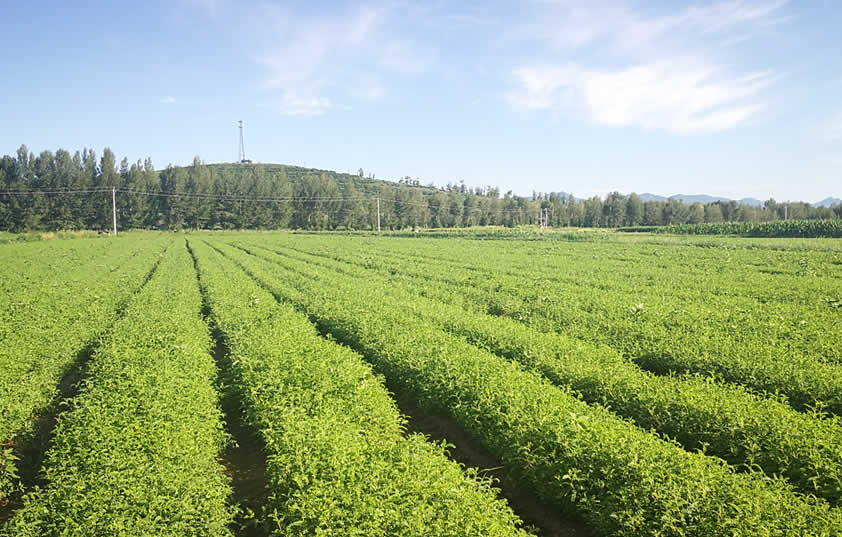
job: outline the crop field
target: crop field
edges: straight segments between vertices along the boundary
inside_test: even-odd
[[[621,228],[627,232],[647,232],[679,234],[722,235],[734,235],[752,237],[761,237],[842,238],[842,220],[833,219],[831,220],[789,220],[757,223],[751,222],[738,222],[687,224],[681,224],[661,226],[646,226]]]
[[[0,536],[199,536],[251,535],[391,536],[841,536],[842,518],[842,239],[750,238],[632,233],[523,233],[371,234],[209,233],[130,233],[117,237],[4,242],[0,250]]]

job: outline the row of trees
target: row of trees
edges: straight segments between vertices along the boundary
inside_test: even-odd
[[[825,219],[842,218],[842,204],[831,208],[813,206],[804,202],[793,202],[779,203],[770,198],[760,206],[742,204],[735,201],[687,204],[678,200],[658,201],[643,201],[637,194],[625,195],[613,191],[604,200],[597,196],[586,200],[578,200],[567,194],[540,194],[532,196],[544,207],[549,208],[551,225],[560,226],[570,225],[584,227],[656,226],[663,225],[732,222],[765,222],[788,219]]]
[[[495,225],[512,226],[537,223],[545,211],[551,226],[608,227],[735,221],[769,221],[785,218],[842,218],[842,207],[820,209],[804,203],[779,204],[769,199],[762,208],[722,201],[705,205],[676,202],[643,201],[636,195],[609,194],[604,200],[598,197],[582,200],[565,193],[535,193],[530,197],[522,197],[490,187],[469,188],[463,183],[437,188],[406,177],[395,183],[320,170],[274,165],[204,165],[197,156],[191,166],[156,171],[150,159],[131,163],[125,158],[118,163],[113,152],[106,148],[100,158],[92,150],[43,152],[35,156],[23,145],[14,156],[4,156],[0,162],[0,229],[12,231],[110,228],[112,213],[111,188],[116,189],[118,225],[121,229],[376,229],[378,205],[382,229]]]

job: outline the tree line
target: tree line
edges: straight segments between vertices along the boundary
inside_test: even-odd
[[[782,204],[768,199],[761,208],[732,202],[686,204],[677,200],[644,202],[637,194],[625,195],[615,192],[603,198],[580,199],[563,192],[535,193],[531,196],[518,196],[491,186],[471,188],[462,183],[434,187],[407,176],[394,183],[364,177],[362,168],[355,175],[293,166],[253,164],[204,164],[197,156],[190,166],[156,170],[149,158],[130,163],[125,157],[119,162],[108,147],[99,156],[92,150],[32,153],[22,145],[13,156],[5,155],[0,162],[0,229],[8,231],[99,229],[110,228],[112,216],[111,188],[115,189],[118,225],[119,229],[305,229],[328,230],[349,229],[376,230],[379,207],[381,229],[444,228],[495,225],[511,227],[536,224],[544,217],[550,226],[607,227],[733,222],[761,222],[778,220],[842,218],[842,206],[820,209],[803,202]]]

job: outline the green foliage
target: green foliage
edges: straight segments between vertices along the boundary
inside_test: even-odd
[[[423,408],[449,416],[497,457],[546,500],[586,518],[594,527],[610,535],[812,535],[833,536],[842,531],[842,519],[826,503],[794,494],[784,482],[753,473],[737,474],[723,461],[698,453],[690,453],[614,416],[605,408],[592,406],[516,364],[483,351],[416,318],[417,303],[410,301],[393,302],[381,294],[382,283],[324,275],[306,276],[226,246],[221,249],[277,295],[305,309],[325,331],[364,354],[395,390],[418,401]]]
[[[476,311],[509,317],[541,331],[555,331],[591,342],[608,345],[639,365],[658,374],[691,373],[710,375],[759,391],[784,395],[795,409],[805,410],[819,404],[826,411],[842,416],[842,343],[838,329],[838,309],[831,305],[842,295],[842,284],[835,276],[835,255],[793,241],[770,244],[766,250],[744,239],[699,243],[706,248],[694,248],[682,243],[657,241],[650,244],[619,242],[624,236],[609,236],[606,240],[559,244],[549,241],[495,248],[474,240],[440,244],[429,241],[394,241],[315,239],[285,241],[285,246],[317,252],[318,256],[307,260],[317,265],[324,256],[342,261],[347,272],[353,264],[389,274],[420,294]],[[482,259],[481,264],[463,260]]]
[[[842,220],[789,220],[770,222],[731,222],[709,223],[693,223],[651,227],[647,226],[627,227],[619,228],[625,232],[647,232],[677,234],[712,235],[735,235],[751,237],[782,237],[805,238],[842,238]]]
[[[377,228],[376,199],[380,198],[382,230],[492,226],[537,226],[544,211],[552,228],[640,226],[684,225],[702,222],[764,222],[789,218],[812,219],[840,218],[842,207],[816,208],[804,203],[777,204],[771,199],[762,208],[730,202],[689,205],[677,200],[644,202],[635,194],[609,193],[604,200],[596,196],[584,201],[564,192],[536,193],[526,198],[491,187],[470,188],[462,182],[438,187],[421,185],[420,180],[404,176],[397,183],[354,174],[275,164],[204,164],[197,156],[190,167],[169,166],[158,173],[149,159],[131,164],[124,158],[118,167],[115,154],[106,147],[101,158],[87,148],[71,156],[66,150],[45,151],[35,156],[23,145],[14,156],[0,158],[0,231],[106,229],[111,225],[111,187],[118,187],[117,208],[119,229],[248,229],[373,230]],[[65,190],[105,189],[94,193],[64,193]]]
[[[192,261],[181,240],[167,251],[153,277],[130,304],[95,352],[80,391],[58,421],[44,470],[48,486],[25,497],[25,504],[6,528],[11,536],[140,536],[227,535],[232,515],[226,504],[230,482],[218,460],[226,439],[215,389],[216,369],[210,353],[209,331],[200,314],[202,303]]]
[[[518,362],[542,374],[556,384],[570,387],[587,401],[601,404],[646,429],[653,429],[678,441],[688,450],[703,450],[741,468],[760,468],[769,475],[784,475],[803,492],[816,494],[837,504],[842,496],[842,430],[838,419],[822,420],[795,411],[784,402],[759,397],[741,388],[698,377],[659,377],[641,370],[608,347],[593,345],[558,334],[542,334],[513,320],[475,313],[423,297],[420,293],[430,288],[402,285],[394,278],[321,257],[287,252],[282,258],[262,249],[249,247],[256,254],[307,274],[326,278],[348,276],[370,282],[378,281],[391,303],[414,303],[414,309],[423,321],[433,323],[452,333],[465,337],[472,344]],[[348,260],[349,253],[337,257]]]
[[[270,497],[258,518],[278,535],[507,535],[524,533],[489,481],[447,459],[446,447],[403,432],[404,423],[383,383],[427,412],[452,420],[546,502],[609,535],[840,535],[842,428],[836,415],[842,414],[842,348],[838,327],[842,290],[842,250],[834,239],[756,239],[601,233],[538,233],[516,228],[400,234],[190,234],[191,259],[180,238],[143,234],[108,240],[14,242],[0,248],[0,495],[19,489],[20,447],[44,412],[60,412],[45,467],[46,488],[32,491],[4,531],[10,535],[225,535],[236,507],[226,506],[230,485],[218,461],[225,439],[194,262],[213,318],[231,352],[224,361],[247,423],[258,430],[265,444]],[[78,395],[56,406],[56,384],[83,361],[95,349]],[[208,177],[198,160],[191,169],[170,172],[174,187],[208,191]],[[170,211],[199,228],[216,217],[192,200],[174,200]],[[225,208],[231,219],[271,218],[237,201]],[[621,215],[619,198],[590,216],[615,222]],[[426,218],[393,205],[385,213],[390,220]],[[456,222],[464,205],[448,205],[434,217]],[[323,206],[323,228],[339,225]],[[86,154],[83,168],[98,169],[102,163]],[[133,175],[125,161],[111,179]],[[253,168],[252,189],[261,184],[261,172]]]
[[[167,241],[160,238],[151,238],[145,241],[125,241],[85,240],[20,243],[4,245],[0,265],[0,369],[0,447],[0,482],[0,504],[4,503],[11,491],[18,488],[16,462],[21,445],[31,442],[38,425],[37,421],[55,402],[59,381],[77,366],[80,356],[116,318],[117,312],[141,285],[155,263],[156,253],[163,249]]]
[[[706,454],[720,457],[740,469],[759,469],[770,475],[783,475],[802,492],[819,495],[837,505],[842,497],[842,431],[838,418],[822,419],[821,412],[814,416],[797,412],[783,402],[758,396],[736,386],[719,383],[709,378],[692,377],[657,377],[630,364],[609,348],[596,347],[567,337],[551,334],[539,335],[509,318],[492,320],[458,311],[422,312],[425,318],[433,317],[449,331],[463,336],[473,344],[514,360],[545,376],[557,385],[568,386],[589,402],[601,404],[623,417],[629,418],[643,428],[654,430],[677,441],[689,450],[703,450]]]
[[[237,393],[242,400],[246,421],[260,431],[268,453],[267,472],[272,493],[264,516],[275,535],[335,534],[369,536],[415,535],[426,534],[441,536],[527,535],[516,527],[516,518],[503,501],[496,499],[491,485],[474,471],[463,473],[459,465],[447,459],[445,446],[430,444],[420,435],[402,436],[404,423],[383,384],[355,352],[321,338],[306,316],[278,303],[241,271],[206,245],[190,241],[214,318],[229,349],[229,363]]]

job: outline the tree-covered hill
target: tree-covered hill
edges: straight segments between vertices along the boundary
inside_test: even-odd
[[[822,219],[842,217],[842,207],[813,207],[805,202],[781,204],[769,199],[760,208],[735,202],[685,203],[678,200],[646,201],[635,195],[610,194],[605,198],[579,199],[565,192],[539,193],[524,197],[489,186],[471,188],[460,182],[437,187],[406,176],[396,181],[383,181],[362,173],[352,174],[277,164],[203,163],[197,156],[191,165],[156,170],[149,158],[131,163],[124,157],[120,162],[108,147],[99,158],[93,150],[31,153],[24,145],[13,155],[0,158],[0,231],[106,229],[112,225],[112,191],[116,205],[119,229],[347,229],[376,230],[379,217],[381,229],[442,228],[492,225],[513,226],[545,222],[552,226],[607,227],[685,224],[731,221],[771,221],[785,218]]]
[[[295,183],[316,175],[326,175],[338,183],[352,182],[360,192],[375,196],[379,188],[385,185],[394,185],[395,182],[375,178],[371,173],[367,177],[361,168],[357,174],[337,172],[336,171],[281,164],[261,163],[214,163],[205,165],[209,168],[221,172],[231,173],[237,175],[246,175],[254,168],[261,168],[266,175],[274,175],[285,174],[290,182]],[[397,184],[414,187],[430,193],[436,192],[440,189],[432,185],[422,185],[419,180],[406,177],[398,180]]]

